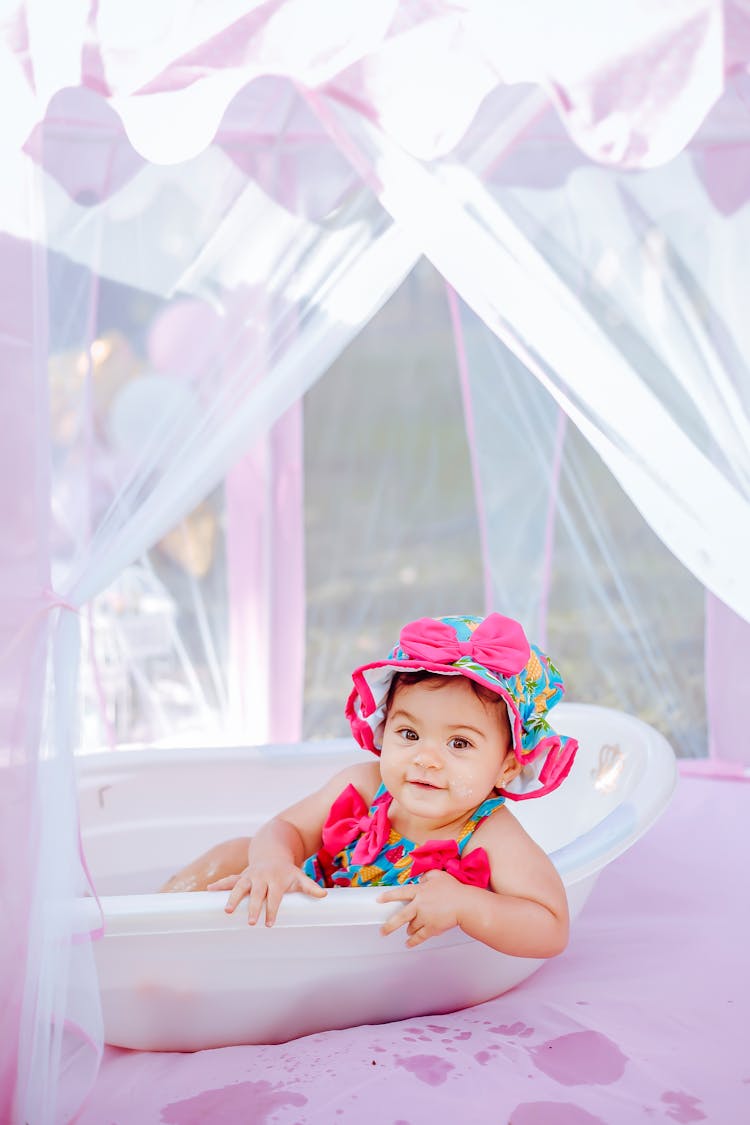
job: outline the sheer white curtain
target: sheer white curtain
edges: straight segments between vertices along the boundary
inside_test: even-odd
[[[80,155],[71,135],[62,163],[46,170],[50,289],[38,289],[38,298],[49,303],[50,331],[63,355],[72,351],[79,359],[57,371],[55,410],[58,423],[53,501],[53,578],[57,608],[48,679],[48,704],[36,788],[26,796],[39,831],[35,875],[28,885],[28,956],[22,1016],[16,1114],[26,1122],[57,1122],[71,1116],[95,1073],[101,1033],[89,941],[90,915],[77,915],[76,903],[87,885],[79,854],[73,768],[80,610],[202,500],[318,377],[409,271],[416,253],[367,192],[352,192],[345,179],[322,221],[309,217],[307,205],[290,210],[214,150],[195,164],[157,169],[144,165],[118,185],[111,181],[100,196],[72,202],[63,183]],[[192,312],[201,326],[212,324],[210,350],[199,332],[189,334],[200,354],[193,370],[169,375],[132,364],[108,394],[95,366],[108,344],[97,332],[116,280],[120,305],[140,301],[147,329],[168,295],[177,292],[198,301]],[[45,429],[40,425],[35,436],[44,455]],[[9,961],[0,968],[4,975],[18,971]],[[287,167],[283,184],[289,189],[293,170]],[[299,619],[287,622],[288,630],[301,629]],[[96,141],[78,134],[79,147]],[[206,305],[216,315],[200,320]],[[275,631],[283,635],[284,622],[274,621]],[[262,165],[262,140],[254,151]],[[168,231],[185,232],[176,243]]]
[[[461,325],[470,382],[474,437],[478,463],[480,508],[484,512],[493,603],[520,617],[548,648],[563,671],[569,697],[619,707],[659,727],[682,757],[706,754],[705,705],[703,679],[704,590],[650,529],[574,426],[570,426],[550,395],[516,357],[465,305],[461,305]]]
[[[740,437],[748,428],[747,413],[731,379],[692,309],[679,275],[666,264],[654,265],[652,244],[634,222],[626,199],[609,180],[600,187],[609,205],[607,233],[628,285],[641,285],[644,274],[663,294],[669,333],[649,322],[653,307],[644,301],[633,309],[631,333],[609,331],[594,300],[579,292],[567,273],[564,242],[562,265],[543,235],[565,240],[564,210],[545,198],[533,201],[547,212],[542,221],[528,221],[515,200],[493,190],[473,167],[467,151],[461,161],[448,158],[427,164],[413,158],[372,122],[332,97],[311,93],[308,99],[338,144],[377,186],[382,203],[419,242],[422,249],[482,320],[519,356],[571,418],[669,549],[713,592],[743,616],[750,618],[750,578],[736,565],[750,539],[750,504],[744,485],[748,449]],[[681,157],[664,171],[658,200],[674,199],[675,182],[690,188],[690,178],[680,176]],[[698,407],[708,397],[717,405],[706,418]],[[486,142],[480,149],[483,173],[491,163]],[[508,144],[507,132],[499,141],[498,160]],[[673,387],[687,416],[671,402]],[[580,270],[591,270],[592,263],[579,256]],[[681,351],[679,366],[671,353],[675,345]],[[635,266],[624,256],[626,247],[636,259]],[[666,373],[668,392],[659,381]]]
[[[549,394],[519,360],[455,295],[448,294],[437,272],[424,261],[305,398],[307,526],[307,653],[305,729],[309,736],[347,733],[341,706],[354,663],[390,646],[407,617],[443,612],[444,607],[480,611],[485,603],[519,617],[535,640],[547,645],[563,672],[570,698],[622,708],[661,728],[682,757],[707,753],[703,673],[704,587],[667,550]],[[367,411],[361,411],[362,379],[368,376]],[[448,315],[455,304],[457,323]]]

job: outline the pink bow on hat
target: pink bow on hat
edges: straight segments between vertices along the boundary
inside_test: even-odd
[[[459,855],[458,846],[455,840],[430,840],[412,851],[412,859],[411,876],[417,876],[429,870],[444,870],[462,883],[486,889],[489,885],[491,871],[487,854],[483,848],[477,848],[464,857]]]
[[[516,675],[525,667],[530,657],[530,646],[521,625],[516,621],[493,612],[479,624],[468,641],[459,641],[453,629],[444,622],[429,618],[422,618],[405,626],[400,635],[400,647],[410,658],[442,664],[455,664],[461,657],[468,656],[490,670],[504,676]]]

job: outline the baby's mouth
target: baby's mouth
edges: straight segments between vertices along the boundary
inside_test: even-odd
[[[444,787],[439,786],[420,779],[407,779],[408,783],[425,789],[438,790]]]

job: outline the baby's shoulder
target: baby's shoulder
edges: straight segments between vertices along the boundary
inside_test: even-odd
[[[337,790],[336,796],[345,789],[349,784],[353,785],[364,801],[369,805],[374,798],[381,781],[379,763],[375,758],[371,761],[359,762],[352,765],[339,772],[331,781],[332,788]]]
[[[480,846],[485,848],[492,847],[506,846],[513,842],[520,842],[529,837],[513,813],[508,809],[506,804],[502,804],[483,819],[474,831],[468,851]]]
[[[551,904],[550,909],[565,911],[565,893],[559,876],[547,853],[527,832],[516,816],[505,806],[501,806],[479,826],[472,838],[467,852],[481,846],[486,851],[491,871],[490,889],[496,892],[526,898],[537,897],[540,902]]]

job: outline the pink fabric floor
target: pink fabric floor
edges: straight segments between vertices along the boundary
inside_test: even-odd
[[[97,1085],[77,1120],[78,1125],[257,1125],[348,1125],[435,1125],[446,1121],[467,1125],[627,1125],[706,1121],[718,1125],[745,1125],[750,1119],[750,970],[750,909],[745,866],[750,838],[750,784],[684,778],[667,813],[645,839],[604,872],[564,954],[513,991],[489,1003],[459,1013],[316,1035],[281,1046],[234,1047],[191,1054],[148,1054],[108,1048]]]

